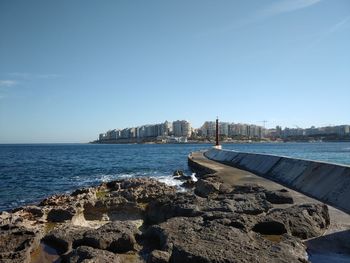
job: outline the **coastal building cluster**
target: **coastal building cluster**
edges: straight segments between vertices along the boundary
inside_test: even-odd
[[[290,128],[286,127],[287,128],[283,129],[279,126],[278,126],[274,129],[270,129],[266,131],[266,136],[269,137],[285,138],[292,137],[300,137],[304,136],[307,137],[316,136],[320,136],[333,135],[342,137],[343,136],[349,136],[350,134],[350,125],[337,125],[339,126],[333,126],[317,127],[311,126],[313,127],[309,128],[304,129],[299,127],[294,128]]]
[[[198,129],[193,129],[189,121],[183,120],[176,120],[178,121],[171,122],[165,121],[164,123],[145,125],[130,128],[118,129],[113,129],[99,135],[98,142],[162,142],[166,143],[173,142],[186,142],[190,139],[195,140],[210,140],[215,137],[216,124],[215,121],[207,121]],[[266,129],[261,126],[250,124],[240,124],[225,122],[219,122],[219,135],[223,138],[233,138],[237,137],[250,138],[255,138],[260,139],[265,137]]]
[[[210,141],[215,138],[216,130],[216,121],[206,121],[200,128],[194,129],[189,121],[183,120],[178,120],[173,122],[166,121],[163,123],[144,125],[135,127],[120,129],[113,129],[99,135],[97,142],[108,143],[118,142],[125,143],[138,143],[147,142],[170,143],[181,143],[191,141]],[[224,122],[219,122],[219,131],[220,139],[225,141],[246,140],[287,140],[295,138],[300,139],[318,138],[327,137],[333,139],[348,137],[350,138],[350,125],[345,125],[318,127],[313,127],[304,129],[299,127],[292,128],[277,126],[272,129],[266,129],[265,127],[253,124]]]
[[[252,124],[231,123],[227,122],[219,122],[219,135],[227,137],[231,137],[231,138],[239,136],[253,138],[262,138],[265,136],[266,130],[264,127]],[[208,137],[210,138],[215,136],[216,127],[216,123],[212,121],[206,121],[197,132],[197,136]]]
[[[156,124],[144,125],[137,127],[110,130],[105,133],[101,133],[99,136],[99,141],[102,142],[114,141],[137,142],[159,140],[164,142],[168,142],[172,141],[177,142],[186,142],[192,133],[192,129],[191,125],[188,121],[184,120],[176,120],[178,121],[170,122],[166,121],[163,123]]]

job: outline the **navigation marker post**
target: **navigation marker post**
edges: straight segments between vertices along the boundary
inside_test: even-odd
[[[219,120],[217,116],[216,121],[216,143],[214,147],[212,148],[221,149],[222,149],[222,147],[219,143]]]

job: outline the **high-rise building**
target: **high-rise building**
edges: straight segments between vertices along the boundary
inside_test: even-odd
[[[223,135],[228,136],[229,132],[229,123],[227,122],[219,122],[219,135]]]
[[[187,137],[187,138],[191,136],[191,126],[189,122],[184,120],[176,120],[178,121],[174,121],[172,125],[173,129],[173,135],[176,137]]]
[[[205,137],[215,137],[216,129],[216,123],[213,121],[207,121],[202,125],[201,129],[202,133],[202,135]]]

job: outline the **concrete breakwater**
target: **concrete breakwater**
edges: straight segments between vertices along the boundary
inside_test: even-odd
[[[210,149],[204,155],[209,159],[235,167],[249,171],[266,178],[272,180],[310,196],[340,209],[350,214],[350,166],[314,161],[264,154],[245,153],[226,150]]]

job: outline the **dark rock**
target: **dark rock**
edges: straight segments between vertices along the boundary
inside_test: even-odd
[[[99,200],[95,202],[86,202],[84,205],[84,209],[83,213],[86,220],[102,220],[107,216],[111,221],[118,220],[135,220],[142,219],[145,210],[147,206],[147,204],[135,202],[128,201],[126,198],[122,197],[117,193],[114,197],[112,193],[109,197],[102,200]]]
[[[273,209],[269,212],[264,220],[274,220],[280,222],[284,222],[286,230],[292,235],[298,237],[302,239],[306,239],[319,236],[327,229],[330,223],[328,208],[326,205],[318,204],[306,204],[302,205],[295,205],[289,208],[285,209]]]
[[[307,262],[307,258],[304,245],[298,240],[291,237],[284,237],[288,240],[280,243],[274,243],[268,240],[264,239],[259,235],[251,234],[234,227],[229,227],[214,221],[205,221],[200,217],[191,218],[175,217],[161,224],[150,227],[147,234],[151,236],[156,236],[160,242],[161,249],[167,251],[171,254],[170,262],[180,262],[184,263],[191,262],[199,262],[203,263],[216,262],[299,262]]]
[[[265,192],[266,198],[266,200],[273,204],[292,204],[294,203],[293,198],[289,192],[285,190],[281,189],[283,190],[275,191],[267,191]]]
[[[79,245],[79,241],[83,238],[85,232],[89,230],[89,228],[74,226],[70,224],[64,224],[53,230],[46,235],[42,240],[43,242],[56,249],[59,254],[63,254],[69,251],[74,247],[76,247]]]
[[[193,178],[187,178],[185,182],[181,184],[182,187],[187,188],[194,188],[196,184],[196,182],[191,179]]]
[[[36,219],[40,218],[44,215],[44,211],[43,213],[42,208],[35,206],[28,206],[26,207],[25,207],[24,211],[25,211],[29,213],[34,217],[32,218],[36,218]]]
[[[62,262],[65,263],[80,263],[84,262],[101,263],[110,263],[112,262],[117,263],[121,262],[120,258],[118,255],[108,251],[92,248],[93,247],[80,246],[72,251],[68,254],[62,257]]]
[[[169,186],[154,179],[146,178],[130,178],[132,179],[114,181],[106,185],[114,191],[114,195],[118,195],[125,198],[129,201],[136,202],[141,202],[145,203],[158,198],[162,196],[172,194],[176,192],[176,187]]]
[[[175,170],[173,174],[174,177],[179,177],[184,176],[184,172],[181,170]]]
[[[189,193],[175,193],[177,194],[162,197],[151,202],[149,204],[146,211],[146,218],[149,223],[157,223],[162,222],[170,218],[180,216],[192,217],[201,215],[204,212],[201,212],[199,206],[206,201],[205,199]]]
[[[66,195],[54,195],[52,196],[47,198],[40,202],[39,206],[61,206],[66,205],[72,201],[73,201],[73,197]]]
[[[170,254],[168,252],[159,250],[153,250],[149,256],[148,255],[147,263],[168,263],[170,259]]]
[[[258,194],[247,193],[249,194],[237,194],[233,196],[232,197],[234,201],[232,204],[236,213],[240,213],[253,215],[257,215],[267,211],[272,208],[272,205],[268,202],[266,200],[264,195],[262,194],[256,193]]]
[[[47,198],[41,204],[45,207],[23,207],[10,213],[0,213],[0,262],[27,262],[34,245],[38,243],[39,235],[47,230],[43,221],[47,214],[47,222],[66,222],[58,225],[44,237],[43,243],[57,250],[64,262],[118,262],[128,260],[130,256],[142,255],[143,259],[149,262],[301,262],[307,262],[305,248],[300,240],[321,235],[329,224],[329,216],[327,206],[315,204],[289,206],[284,209],[273,209],[272,203],[289,203],[293,202],[287,190],[268,191],[264,188],[256,185],[231,186],[223,183],[215,174],[204,175],[196,184],[194,191],[177,192],[175,187],[171,187],[152,179],[142,178],[119,180],[104,184],[96,188],[88,188],[75,191],[71,196],[63,195]],[[83,217],[87,220],[108,220],[113,221],[97,229],[74,226]],[[145,219],[144,227],[149,227],[143,236],[131,220]],[[39,230],[38,232],[30,231],[18,226],[24,226]],[[126,253],[118,256],[113,253]],[[186,181],[190,186],[194,182]]]
[[[88,246],[100,249],[108,250],[112,252],[119,253],[124,253],[135,249],[136,243],[136,238],[135,236],[140,234],[139,230],[137,229],[135,225],[126,221],[114,221],[103,226],[97,229],[87,231],[80,240],[75,241],[80,245]]]
[[[73,197],[80,195],[87,194],[89,194],[95,191],[91,188],[81,188],[83,189],[78,189],[73,192],[72,192],[71,196],[75,196]]]
[[[220,188],[221,183],[215,180],[209,180],[209,178],[207,179],[200,179],[196,182],[196,186],[194,191],[196,195],[200,196],[201,197],[207,197],[212,194],[214,193],[218,193]]]
[[[271,204],[264,199],[262,194],[248,194],[244,195],[240,194],[234,195],[219,195],[216,197],[203,198],[199,196],[188,193],[176,193],[175,195],[162,197],[149,203],[146,213],[146,219],[151,223],[158,223],[163,222],[172,217],[190,217],[203,216],[208,213],[212,214],[219,213],[230,213],[234,212],[240,214],[257,215],[267,211],[272,208]]]
[[[206,213],[202,216],[204,221],[214,221],[223,225],[228,226],[229,226],[240,229],[245,231],[249,231],[257,222],[256,216],[250,215],[239,214],[235,213],[220,212],[214,211],[216,212],[208,212]]]
[[[32,221],[38,220],[43,217],[44,213],[42,208],[37,206],[32,205],[30,206],[21,207],[13,209],[11,213],[14,214],[20,215],[21,218],[24,219]]]
[[[216,196],[212,197],[212,199],[226,203],[231,207],[233,211],[240,214],[244,214],[257,215],[267,211],[273,207],[266,199],[265,194],[262,192],[240,194],[242,193],[232,193],[227,194],[219,194]]]
[[[47,221],[52,222],[63,222],[67,220],[71,220],[76,213],[75,209],[71,207],[66,207],[68,208],[54,208],[49,211],[47,215]]]
[[[19,228],[15,227],[16,228],[10,228],[6,231],[0,231],[0,262],[8,263],[11,262],[17,263],[30,262],[30,254],[33,250],[39,243],[39,239],[36,233],[32,231],[27,230],[23,228]]]
[[[225,183],[221,183],[223,184],[220,184],[219,191],[221,194],[224,194],[231,193],[233,189],[234,188],[230,185]]]
[[[175,172],[174,170],[173,177],[174,179],[182,181],[187,181],[189,177],[190,176],[186,176],[182,170],[176,170]]]

